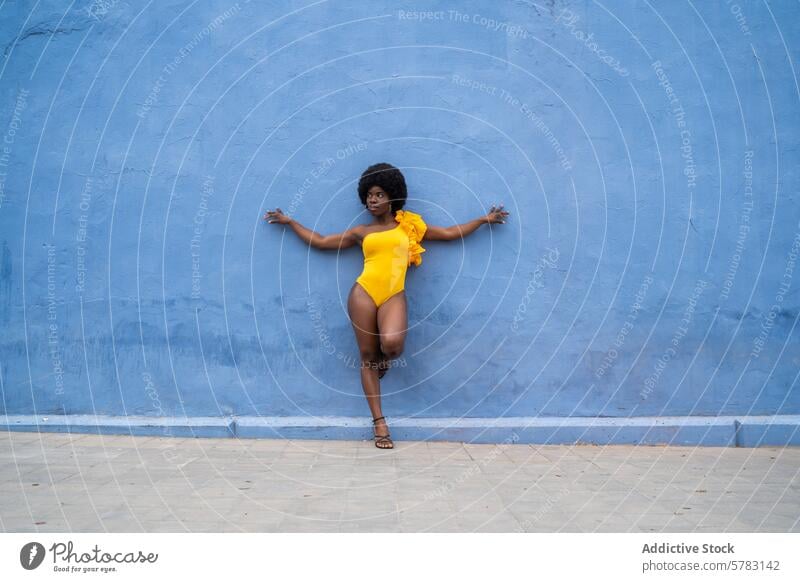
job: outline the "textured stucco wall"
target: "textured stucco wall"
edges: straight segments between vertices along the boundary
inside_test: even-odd
[[[501,201],[513,214],[505,226],[482,229],[462,243],[427,243],[423,266],[409,273],[410,328],[405,355],[383,384],[385,412],[391,416],[460,417],[759,415],[800,413],[798,318],[800,271],[791,260],[800,247],[798,181],[800,8],[796,2],[551,2],[395,3],[210,1],[141,3],[109,0],[102,2],[5,2],[0,10],[0,140],[0,261],[0,363],[5,414],[86,414],[162,416],[368,416],[355,362],[358,354],[346,310],[346,296],[362,265],[359,247],[338,254],[309,249],[288,231],[259,221],[264,209],[279,206],[310,227],[327,234],[367,220],[354,191],[358,175],[368,164],[386,160],[404,169],[410,188],[409,207],[432,224],[463,223]]]

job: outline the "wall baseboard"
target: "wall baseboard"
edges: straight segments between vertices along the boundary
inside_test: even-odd
[[[800,415],[776,415],[772,416],[664,417],[597,418],[589,417],[439,418],[387,418],[393,438],[398,441],[451,441],[477,443],[560,444],[616,444],[755,447],[762,446],[800,446]],[[141,436],[353,440],[370,439],[372,435],[370,418],[337,416],[321,417],[173,417],[66,415],[0,415],[0,428],[12,431],[106,434],[127,434]]]

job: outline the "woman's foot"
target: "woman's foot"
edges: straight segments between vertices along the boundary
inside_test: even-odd
[[[381,351],[381,359],[378,363],[378,368],[377,366],[378,374],[378,378],[381,379],[385,375],[388,370],[390,366],[390,362]]]
[[[375,444],[377,448],[389,449],[393,448],[393,442],[391,439],[388,431],[388,427],[385,422],[385,416],[380,417],[372,420],[376,433],[374,437],[375,439]]]

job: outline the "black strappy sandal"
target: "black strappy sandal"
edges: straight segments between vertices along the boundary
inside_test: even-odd
[[[376,447],[382,449],[393,449],[393,442],[388,433],[383,436],[374,435],[375,443]],[[373,419],[373,426],[378,420],[385,419],[385,415],[377,418]],[[382,446],[381,443],[388,443],[389,446]]]

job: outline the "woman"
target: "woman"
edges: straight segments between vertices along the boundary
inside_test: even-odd
[[[264,218],[268,223],[288,224],[304,242],[315,248],[336,250],[361,244],[364,256],[364,269],[349,292],[348,310],[361,357],[361,381],[373,419],[375,444],[379,448],[394,448],[381,408],[379,380],[386,374],[392,360],[398,358],[403,351],[407,328],[407,303],[404,288],[407,266],[422,264],[421,253],[426,252],[419,242],[431,240],[447,241],[465,237],[484,224],[503,224],[509,213],[501,206],[491,208],[488,214],[463,224],[446,227],[426,225],[419,214],[402,210],[407,198],[406,184],[401,171],[389,164],[381,163],[369,167],[361,176],[358,187],[359,198],[374,218],[370,224],[358,225],[343,232],[325,236],[310,230],[283,214],[280,208],[265,213]]]

